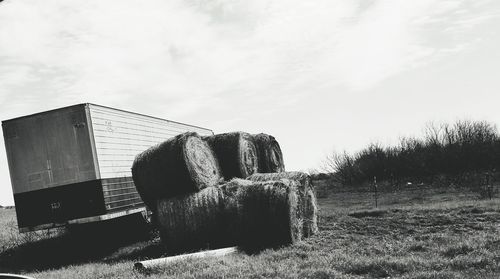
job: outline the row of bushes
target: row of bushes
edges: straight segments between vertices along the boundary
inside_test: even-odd
[[[500,169],[500,136],[495,125],[484,121],[458,121],[453,124],[427,124],[423,138],[408,137],[402,138],[396,146],[384,147],[378,144],[372,144],[354,155],[346,152],[329,155],[325,162],[325,168],[334,174],[335,179],[344,184],[355,185],[373,181],[375,176],[380,182],[384,180],[393,183],[399,183],[406,180],[431,182],[436,177],[459,177],[473,173],[495,172],[496,169]]]

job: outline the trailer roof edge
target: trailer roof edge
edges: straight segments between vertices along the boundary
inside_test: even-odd
[[[32,114],[11,118],[6,120],[2,120],[2,124],[13,121],[34,116],[56,111],[65,109],[73,107],[84,106],[88,106],[90,105],[105,108],[111,109],[123,112],[130,113],[137,115],[153,118],[160,120],[174,123],[188,126],[201,129],[207,130],[212,132],[213,134],[213,130],[208,128],[176,121],[144,114],[125,110],[111,107],[92,103],[78,103],[80,104],[71,105],[48,110],[34,113]]]
[[[211,129],[195,125],[185,123],[171,120],[163,118],[153,116],[145,114],[139,113],[121,109],[111,107],[97,104],[91,103],[86,103],[87,105],[91,105],[101,107],[115,110],[123,112],[130,113],[137,115],[153,118],[160,120],[166,121],[178,124],[180,124],[197,128],[212,131],[213,133],[213,130]]]
[[[9,122],[25,118],[32,117],[38,115],[44,114],[50,112],[52,112],[69,108],[74,107],[82,106],[83,105],[87,105],[87,103],[81,103],[79,104],[71,105],[63,107],[61,107],[44,111],[34,113],[22,116],[11,118],[6,120],[2,120],[2,124],[6,122]]]

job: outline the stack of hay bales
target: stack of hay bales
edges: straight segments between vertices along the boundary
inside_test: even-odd
[[[147,150],[137,156],[132,167],[133,178],[139,193],[153,214],[154,222],[158,227],[162,242],[171,253],[198,249],[237,245],[249,250],[293,244],[317,232],[317,210],[316,200],[309,175],[297,172],[284,172],[283,157],[278,143],[273,136],[264,134],[252,135],[242,132],[234,132],[202,138],[195,133],[187,133],[177,136]]]

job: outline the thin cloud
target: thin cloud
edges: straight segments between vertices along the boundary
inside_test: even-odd
[[[0,95],[9,100],[17,96],[48,94],[62,104],[74,100],[103,100],[112,103],[126,103],[140,92],[144,99],[169,99],[173,96],[188,96],[193,101],[177,101],[185,109],[179,109],[174,116],[193,113],[202,106],[220,106],[201,96],[212,96],[220,101],[233,95],[244,96],[264,95],[270,102],[280,100],[285,94],[288,103],[292,104],[311,94],[324,94],[325,89],[341,86],[359,90],[366,90],[391,76],[414,67],[435,53],[435,48],[420,36],[418,27],[463,8],[459,1],[399,1],[387,0],[373,1],[367,6],[364,1],[347,2],[322,0],[313,2],[276,0],[272,1],[149,1],[145,3],[133,0],[121,1],[54,1],[17,0],[3,2],[0,11],[0,77],[2,84]],[[452,25],[455,29],[470,18],[463,16]],[[429,14],[427,22],[422,21],[422,17]],[[194,103],[201,99],[205,102],[200,105]]]

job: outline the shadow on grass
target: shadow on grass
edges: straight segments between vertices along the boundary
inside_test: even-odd
[[[410,268],[407,263],[400,262],[388,259],[379,260],[375,260],[355,262],[350,264],[345,270],[347,274],[362,275],[369,276],[369,278],[385,278],[396,277],[408,272]]]
[[[21,244],[8,249],[0,253],[0,273],[4,272],[11,273],[39,271],[95,261],[114,262],[129,259],[140,259],[163,254],[163,250],[158,243],[151,241],[154,235],[150,227],[144,223],[130,222],[130,219],[108,221],[104,223],[80,225],[76,226],[59,236]]]

